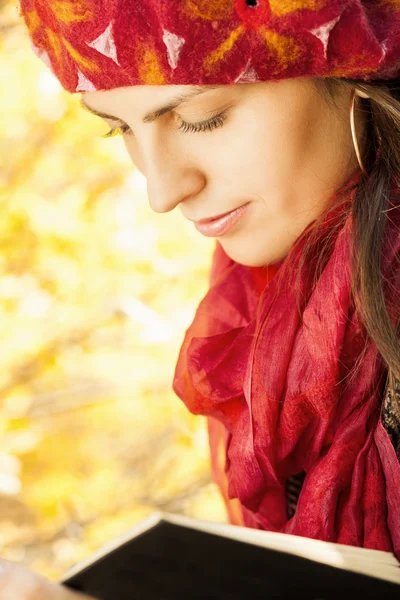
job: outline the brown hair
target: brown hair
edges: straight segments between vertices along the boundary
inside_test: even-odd
[[[394,386],[393,376],[400,381],[400,340],[395,324],[400,314],[400,288],[399,271],[396,271],[397,280],[385,280],[382,271],[382,258],[386,231],[395,213],[399,215],[400,207],[398,194],[393,198],[390,193],[393,183],[396,190],[400,183],[400,80],[366,82],[362,80],[332,77],[312,79],[316,89],[335,110],[337,95],[354,88],[367,94],[370,98],[359,98],[358,110],[366,111],[365,142],[365,150],[362,161],[368,175],[361,174],[359,182],[347,190],[355,190],[354,201],[348,206],[344,219],[351,210],[353,226],[352,271],[352,293],[357,311],[369,337],[373,340],[381,357],[389,370],[389,386]],[[315,227],[304,248],[298,276],[306,263],[318,234],[318,225],[324,218],[329,208],[335,206],[331,203],[314,223]],[[345,201],[346,193],[341,193],[336,198],[335,205],[346,205]],[[388,296],[394,299],[389,306]],[[362,147],[362,138],[360,137],[358,146]],[[395,259],[400,264],[400,256]],[[325,245],[329,248],[329,239]]]

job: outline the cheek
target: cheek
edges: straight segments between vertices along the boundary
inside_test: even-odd
[[[299,158],[302,154],[301,145],[301,137],[292,129],[283,123],[269,122],[267,120],[257,119],[253,116],[252,120],[247,121],[232,138],[227,140],[226,146],[221,153],[219,163],[222,169],[228,171],[235,179],[239,178],[250,187],[249,191],[277,198],[288,195],[295,175],[300,163]]]

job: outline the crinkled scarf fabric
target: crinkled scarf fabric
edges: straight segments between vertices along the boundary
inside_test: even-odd
[[[297,286],[298,261],[312,223],[282,262],[267,267],[247,267],[229,259],[218,241],[214,253],[209,290],[198,306],[193,322],[186,331],[175,369],[173,388],[192,413],[207,415],[213,475],[221,490],[231,523],[255,528],[299,535],[322,540],[394,552],[400,559],[400,467],[394,448],[381,420],[381,408],[385,374],[383,362],[360,322],[350,293],[352,222],[350,213],[331,206],[320,230],[315,257],[307,262]],[[393,226],[387,234],[382,269],[398,295],[400,282],[395,256],[400,257],[400,211],[394,211]],[[288,517],[285,486],[290,476],[305,473],[295,515]],[[324,259],[318,249],[324,240],[330,242]],[[300,292],[301,320],[296,304],[296,289]],[[343,189],[358,181],[358,173],[344,184]],[[346,202],[352,202],[355,187],[349,188]],[[318,259],[324,262],[314,283]]]

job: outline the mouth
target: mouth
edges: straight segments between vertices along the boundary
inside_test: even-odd
[[[216,220],[226,216],[234,212],[240,208],[246,205],[241,205],[241,206],[237,208],[227,212],[211,217],[207,218],[204,218],[196,221],[192,221],[196,224],[199,224],[208,223]]]
[[[225,234],[240,220],[250,203],[249,202],[233,210],[213,218],[204,219],[194,222],[195,227],[199,232],[208,237],[218,237]]]

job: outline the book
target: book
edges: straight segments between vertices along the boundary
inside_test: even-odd
[[[154,512],[120,536],[68,571],[59,582],[70,588],[93,596],[101,600],[144,600],[253,599],[298,598],[314,600],[353,599],[400,599],[400,564],[392,553],[321,541],[303,537],[202,520],[165,512]]]

